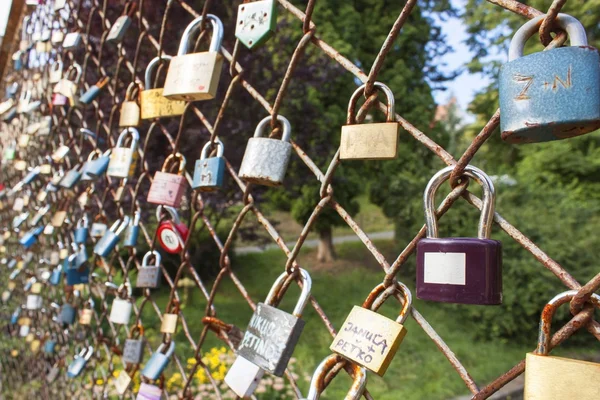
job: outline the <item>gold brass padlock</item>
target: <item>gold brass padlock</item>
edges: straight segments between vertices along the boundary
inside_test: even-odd
[[[121,128],[128,127],[138,127],[140,124],[140,114],[141,112],[139,102],[140,85],[136,82],[131,82],[127,89],[125,97],[120,109],[120,114],[119,125]]]
[[[355,306],[350,313],[330,346],[331,350],[368,369],[380,376],[384,375],[407,331],[403,324],[410,313],[412,302],[412,295],[409,289],[402,283],[398,283],[394,286],[386,288],[383,283],[373,289],[361,307]],[[376,312],[379,307],[388,297],[394,295],[402,296],[403,300],[402,310],[395,321],[381,315]]]
[[[355,119],[357,101],[364,92],[365,85],[360,86],[352,95],[348,106],[347,125],[342,126],[340,145],[340,160],[354,159],[365,160],[387,160],[396,158],[398,145],[399,123],[394,121],[395,114],[394,110],[395,106],[394,96],[390,89],[385,85],[379,82],[374,82],[375,87],[383,91],[387,98],[387,122],[383,123],[363,124],[356,124]]]
[[[174,334],[176,331],[178,319],[178,315],[180,310],[179,305],[176,301],[173,308],[170,312],[163,314],[163,316],[160,331],[164,333]]]
[[[183,101],[170,100],[163,96],[164,88],[153,88],[152,81],[152,71],[161,63],[161,58],[157,57],[150,61],[145,72],[145,85],[144,90],[140,92],[141,119],[149,119],[165,117],[178,116],[182,115],[185,109],[186,103]],[[165,54],[162,59],[170,62],[172,57]]]
[[[206,18],[210,21],[213,28],[213,32],[208,52],[188,53],[193,44],[192,36],[200,30],[204,22],[201,16],[197,18],[189,24],[183,33],[177,55],[171,62],[167,75],[163,95],[169,99],[190,101],[207,100],[215,98],[222,69],[223,57],[220,52],[223,35],[223,26],[221,20],[213,14],[207,14]]]
[[[540,322],[538,346],[535,353],[527,353],[526,358],[525,379],[524,400],[550,400],[598,399],[600,395],[600,364],[596,363],[559,357],[549,356],[551,336],[551,321],[557,308],[571,300],[578,293],[577,289],[561,293],[548,302],[544,308]],[[600,295],[594,293],[589,300],[596,307],[600,307]]]

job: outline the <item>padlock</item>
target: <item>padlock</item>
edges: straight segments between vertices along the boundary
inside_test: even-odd
[[[162,400],[162,389],[158,386],[142,382],[137,395],[136,400]]]
[[[174,207],[160,205],[157,209],[156,214],[157,221],[160,221],[157,230],[157,238],[162,248],[169,253],[176,254],[182,251],[186,240],[189,234],[189,230],[185,224],[180,221],[177,211]],[[163,216],[163,210],[169,214],[170,218],[166,220]]]
[[[160,330],[161,333],[174,334],[176,331],[178,321],[178,317],[180,309],[179,310],[179,305],[176,301],[169,312],[165,312],[162,317],[161,325]]]
[[[52,45],[56,46],[61,45],[64,40],[65,36],[65,32],[60,29],[58,29],[53,31],[51,37],[51,41],[50,39]]]
[[[39,166],[35,166],[37,167],[32,168],[28,173],[23,179],[22,181],[25,185],[29,184],[39,175],[40,171],[40,170]]]
[[[46,381],[49,383],[51,383],[55,381],[57,377],[60,372],[60,368],[56,365],[52,366],[54,367],[51,367],[47,375],[46,376]]]
[[[64,176],[59,183],[59,186],[67,189],[71,189],[80,179],[82,175],[82,166],[76,165],[75,167],[66,172]]]
[[[151,380],[155,380],[159,378],[165,368],[168,364],[172,355],[174,354],[175,344],[173,340],[171,340],[167,349],[166,353],[162,353],[165,349],[165,343],[161,343],[157,350],[153,353],[150,359],[146,364],[144,368],[141,373],[142,376],[146,378]]]
[[[140,84],[136,82],[131,82],[128,87],[126,92],[125,97],[120,109],[120,113],[119,126],[123,128],[128,127],[138,127],[140,124],[141,112],[139,104],[140,91]]]
[[[269,116],[260,121],[255,130],[254,137],[249,139],[242,161],[239,173],[239,177],[251,183],[272,186],[280,186],[285,176],[288,164],[290,160],[292,150],[292,146],[290,142],[291,132],[291,126],[289,122],[285,117],[278,115],[277,119],[283,126],[283,132],[281,140],[264,137],[262,137],[264,129],[271,121],[273,117]]]
[[[201,16],[193,20],[183,32],[179,47],[177,56],[171,61],[165,82],[163,95],[169,99],[189,101],[206,100],[213,99],[216,95],[224,58],[220,52],[224,29],[221,20],[213,14],[207,14],[206,18],[211,22],[213,32],[208,52],[195,53],[187,54],[193,44],[192,36],[200,30],[204,22]]]
[[[31,220],[29,225],[33,227],[37,226],[41,221],[44,216],[46,215],[50,208],[50,207],[49,203],[44,206],[39,208],[39,209],[33,219]],[[39,233],[40,235],[43,231],[43,226]]]
[[[28,136],[35,135],[39,129],[40,125],[40,123],[38,122],[35,122],[31,123],[26,127],[25,134]]]
[[[37,310],[41,308],[42,306],[42,297],[38,294],[29,294],[27,295],[26,304],[26,308],[29,310]]]
[[[124,247],[128,247],[132,248],[137,246],[138,237],[140,228],[139,225],[141,214],[139,210],[136,210],[132,219],[130,217],[130,221],[125,232],[122,245]]]
[[[361,307],[354,306],[330,346],[331,350],[368,369],[380,376],[384,375],[400,344],[408,331],[403,325],[410,312],[412,303],[412,296],[410,291],[403,283],[398,283],[397,286],[391,287],[392,291],[383,284],[378,285],[370,294]],[[380,305],[389,297],[398,294],[403,297],[402,309],[398,318],[394,321],[381,315],[376,312]]]
[[[224,379],[224,381],[235,394],[241,398],[246,398],[252,396],[264,374],[266,372],[258,366],[249,361],[243,357],[238,355],[229,369]]]
[[[278,294],[288,276],[286,271],[278,277],[271,289],[264,303],[258,303],[255,311],[246,330],[244,337],[238,348],[238,354],[266,371],[277,376],[282,376],[292,355],[305,324],[300,318],[305,307],[309,300],[312,283],[310,276],[304,269],[300,269],[299,274],[302,284],[302,292],[292,314],[287,313],[271,305],[280,294]]]
[[[64,325],[70,325],[74,323],[76,314],[76,310],[75,309],[71,304],[65,303],[61,308],[59,317],[59,321]]]
[[[32,229],[25,233],[21,239],[19,239],[19,243],[26,249],[28,249],[36,243],[38,239],[39,235],[41,235],[44,229],[44,225],[39,227],[32,228]]]
[[[102,238],[105,234],[108,228],[106,223],[107,221],[105,216],[101,214],[98,214],[95,218],[90,229],[90,236],[93,238]]]
[[[117,141],[116,146],[112,150],[107,170],[107,175],[120,178],[129,178],[134,174],[138,157],[137,148],[139,140],[139,134],[137,129],[129,127],[122,131]],[[126,138],[130,136],[132,138],[129,147],[124,147]]]
[[[15,102],[13,98],[10,98],[0,103],[0,115],[1,115],[7,112],[13,107],[15,106]]]
[[[277,20],[276,0],[258,0],[260,1],[247,2],[240,4],[238,8],[238,15],[235,35],[247,48],[251,49],[260,45],[267,41],[275,31]]]
[[[224,150],[224,145],[217,137],[214,142],[217,147],[217,157],[208,157],[211,146],[211,142],[209,142],[203,147],[200,159],[196,161],[194,172],[192,188],[202,191],[213,191],[223,187],[223,180],[225,169],[225,160],[223,156]]]
[[[94,253],[102,257],[107,257],[111,253],[118,243],[120,239],[120,235],[127,227],[129,223],[130,219],[128,216],[124,216],[122,220],[119,218],[96,244],[94,248]]]
[[[118,394],[123,395],[127,390],[130,384],[132,379],[131,378],[126,370],[121,370],[117,378],[114,382],[115,390],[116,390]]]
[[[168,156],[164,163],[161,171],[157,171],[155,174],[147,196],[147,202],[154,204],[169,206],[176,208],[180,206],[182,198],[187,188],[187,181],[185,175],[185,168],[186,162],[185,158],[180,152]],[[177,175],[171,172],[175,160],[178,166]]]
[[[2,118],[3,121],[7,123],[11,123],[15,118],[18,115],[16,107],[12,107],[7,113],[6,112]]]
[[[155,250],[149,251],[144,255],[141,266],[138,272],[136,283],[136,288],[158,288],[160,284],[161,275],[161,271],[160,267],[161,259],[160,253]],[[154,261],[150,265],[150,258],[154,256]]]
[[[67,285],[71,286],[81,284],[89,284],[89,268],[86,262],[82,263],[85,255],[85,262],[87,259],[86,250],[85,246],[80,246],[80,249],[66,258],[63,263],[63,268],[66,272],[66,279]],[[76,268],[76,263],[80,265]]]
[[[123,15],[119,16],[113,25],[112,25],[106,38],[106,42],[111,43],[121,43],[127,31],[130,26],[132,21],[132,17],[135,12],[136,3],[132,1],[127,3],[124,8]]]
[[[55,0],[54,3],[54,11],[56,12],[61,10],[65,8],[67,4],[67,0]]]
[[[23,58],[25,53],[19,50],[12,54],[13,65],[13,69],[16,71],[20,71],[23,67]]]
[[[29,334],[30,330],[30,325],[26,324],[20,326],[19,333],[20,337],[25,337]]]
[[[112,322],[116,324],[128,324],[131,314],[133,307],[132,303],[130,300],[117,297],[114,299],[111,307],[111,311],[109,319]]]
[[[59,285],[62,280],[62,265],[58,264],[60,265],[57,266],[53,269],[49,279],[49,283],[54,286]]]
[[[64,223],[67,216],[67,211],[65,210],[57,210],[53,215],[51,221],[51,225],[55,228],[61,228]]]
[[[168,99],[163,96],[163,88],[153,88],[152,81],[152,73],[154,69],[162,60],[171,61],[172,57],[164,54],[161,58],[157,57],[151,60],[146,69],[145,74],[145,81],[144,90],[140,92],[141,115],[141,119],[149,119],[165,117],[178,116],[182,115],[187,104],[183,101],[177,101]]]
[[[79,324],[84,325],[90,325],[92,320],[93,314],[93,310],[89,308],[85,308],[81,310],[79,317]]]
[[[546,15],[541,15],[526,22],[515,34],[510,44],[508,62],[501,67],[499,81],[499,93],[502,139],[510,143],[530,143],[564,139],[584,134],[600,128],[600,55],[598,50],[588,45],[585,29],[577,19],[565,14],[558,14],[554,20],[556,26],[567,32],[571,46],[558,48],[523,56],[524,45],[528,38],[537,33]]]
[[[110,78],[107,76],[100,79],[97,83],[93,85],[79,98],[79,103],[87,105],[89,104],[98,97],[102,90],[110,82]]]
[[[74,357],[74,359],[69,365],[67,369],[67,376],[70,378],[74,378],[80,375],[87,363],[91,358],[94,352],[94,349],[91,345],[86,348],[82,349],[80,353]]]
[[[78,86],[81,79],[82,73],[82,69],[80,65],[74,62],[68,68],[64,78],[59,81],[55,86],[53,92],[61,95],[67,98],[70,106],[75,106],[78,100],[77,98],[78,94]],[[73,76],[73,72],[75,73]]]
[[[489,238],[492,226],[495,201],[495,190],[491,179],[480,169],[467,164],[464,174],[470,178],[475,179],[483,188],[483,205],[478,230],[478,238],[438,238],[438,229],[436,217],[435,194],[440,185],[448,179],[453,170],[453,166],[442,169],[431,178],[424,192],[424,206],[427,231],[427,238],[421,239],[417,245],[417,297],[424,300],[468,304],[494,305],[502,303],[502,243]]]
[[[96,149],[89,154],[87,160],[84,164],[82,171],[82,180],[95,180],[102,176],[107,170],[110,160],[111,149],[108,150],[104,153]]]
[[[126,340],[123,348],[122,361],[128,364],[140,364],[143,358],[144,342],[144,337],[143,335],[144,331],[142,326],[138,324],[139,325],[135,325],[130,329],[129,336]]]
[[[19,99],[19,101],[17,105],[17,112],[20,113],[25,113],[26,110],[31,100],[31,91],[29,90],[23,90]]]
[[[46,116],[41,119],[39,127],[37,131],[37,135],[40,136],[45,136],[49,135],[52,128],[52,117],[50,116]],[[49,166],[51,166],[48,164],[44,164]]]
[[[54,340],[50,340],[49,338],[44,344],[44,353],[49,354],[54,354],[56,346],[56,341]]]
[[[23,134],[19,136],[19,140],[18,143],[19,147],[23,148],[27,148],[29,143],[30,137],[28,134]]]
[[[67,97],[59,93],[54,92],[52,96],[52,105],[57,106],[64,106],[68,104],[68,102],[69,102]]]
[[[536,351],[526,354],[524,400],[548,400],[597,399],[600,392],[600,364],[586,361],[550,356],[552,334],[551,329],[551,322],[557,308],[570,301],[579,293],[576,289],[561,293],[550,300],[544,308],[540,321],[538,345]],[[596,307],[600,307],[600,296],[593,293],[589,300]]]
[[[59,82],[62,78],[63,70],[63,63],[61,59],[57,59],[54,63],[51,64],[49,72],[49,78],[48,76],[49,83],[55,84]]]
[[[387,160],[396,158],[397,154],[398,145],[399,123],[395,121],[395,102],[393,93],[387,86],[379,82],[374,82],[375,87],[384,92],[387,98],[387,122],[382,123],[364,124],[356,124],[355,118],[357,103],[360,96],[364,94],[366,84],[361,85],[352,95],[348,107],[347,124],[342,127],[341,134],[339,159],[344,160],[354,159],[363,160]]]
[[[63,49],[65,50],[72,51],[77,49],[81,46],[82,42],[82,34],[78,32],[70,32],[66,34],[62,44]]]
[[[319,400],[322,391],[325,386],[325,377],[338,362],[343,361],[343,358],[338,355],[330,355],[321,362],[315,371],[311,380],[307,397],[300,400]],[[354,363],[350,363],[347,365],[351,368],[352,372],[353,383],[350,390],[344,398],[344,400],[359,400],[362,396],[366,388],[367,380],[367,372],[365,368],[361,367]]]
[[[14,325],[17,324],[20,316],[21,310],[21,309],[19,306],[11,315],[10,324]]]
[[[78,220],[74,234],[74,242],[77,244],[86,244],[89,233],[89,219],[87,213],[84,213],[80,219]]]

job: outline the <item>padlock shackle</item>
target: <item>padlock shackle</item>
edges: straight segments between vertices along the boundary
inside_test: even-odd
[[[551,330],[551,325],[552,319],[557,309],[562,305],[570,301],[578,294],[578,290],[569,290],[557,295],[548,302],[544,308],[541,316],[539,328],[538,345],[536,351],[537,354],[548,355],[550,348],[550,343],[552,335]],[[596,307],[600,307],[600,295],[596,294],[592,294],[588,301]]]
[[[372,290],[363,304],[362,307],[370,310],[376,312],[389,297],[398,293],[403,297],[404,301],[402,304],[402,308],[396,321],[401,324],[405,322],[412,308],[412,294],[409,288],[401,282],[396,282],[394,286],[387,287],[382,283],[377,286]]]
[[[128,127],[123,130],[119,136],[116,144],[115,147],[123,147],[123,143],[125,140],[128,134],[131,134],[132,140],[130,146],[131,149],[136,150],[139,142],[139,134],[138,130],[132,127]]]
[[[478,239],[486,239],[490,237],[492,227],[495,205],[495,189],[493,183],[487,174],[481,170],[469,164],[464,168],[464,175],[473,179],[483,187],[483,203],[478,228]],[[435,196],[436,192],[442,183],[448,180],[455,166],[450,166],[441,170],[434,175],[429,182],[424,192],[423,201],[427,232],[427,238],[438,238],[438,225],[436,217]]]
[[[139,210],[136,210],[134,213],[133,219],[131,220],[131,224],[134,226],[139,226],[139,223],[141,219],[141,214]]]
[[[309,391],[307,397],[301,400],[318,400],[325,385],[325,377],[337,363],[344,360],[342,357],[336,354],[332,354],[324,359],[315,370],[310,383]],[[346,360],[348,366],[352,369],[352,373],[353,383],[348,393],[344,398],[346,400],[356,400],[360,399],[366,387],[367,379],[367,372],[365,368]]]
[[[170,168],[169,168],[171,163],[175,161],[179,162],[178,163],[178,173],[179,175],[183,175],[185,170],[186,163],[186,159],[185,158],[180,152],[176,152],[175,154],[170,154],[165,160],[162,167],[161,171],[164,172],[169,172]]]
[[[139,83],[136,81],[130,83],[127,88],[126,91],[124,102],[128,101],[132,101],[136,102],[139,100],[136,98],[135,100],[133,97],[134,91],[137,90],[137,95],[136,97],[139,97],[140,88],[139,87]]]
[[[76,84],[78,84],[80,79],[82,75],[82,70],[81,66],[77,63],[73,62],[69,67],[67,70],[66,75],[65,75],[67,80],[70,80],[71,72],[74,71],[76,72],[75,77],[72,81]]]
[[[93,354],[94,350],[93,346],[89,345],[88,348],[84,358],[86,360],[84,361],[89,361]]]
[[[290,142],[291,136],[291,125],[288,119],[281,115],[277,115],[277,119],[283,126],[283,131],[282,135],[281,140],[286,142]],[[272,116],[268,116],[260,121],[255,130],[254,137],[257,138],[263,136],[263,132],[265,128],[272,120]]]
[[[157,222],[161,222],[162,220],[162,215],[163,210],[167,212],[170,216],[172,221],[175,225],[182,223],[181,222],[176,209],[173,207],[164,205],[160,205],[157,207],[156,216]]]
[[[87,213],[84,213],[80,219],[79,219],[76,227],[79,228],[84,228],[89,227],[89,219]]]
[[[88,156],[87,161],[92,161],[102,156],[102,152],[98,149],[93,149]],[[95,156],[97,157],[94,157]]]
[[[149,267],[148,266],[148,264],[150,257],[154,256],[155,260],[155,262],[153,266],[160,266],[161,261],[161,257],[159,252],[155,250],[151,250],[153,251],[149,251],[144,255],[141,268]]]
[[[170,62],[172,58],[172,56],[166,55],[162,55],[162,57],[156,57],[154,58],[149,62],[145,71],[145,82],[144,89],[147,90],[153,89],[151,81],[152,81],[152,73],[155,67],[159,64],[161,60],[165,60]]]
[[[162,352],[164,351],[165,344],[164,342],[160,344],[156,351],[157,353],[161,353],[165,355],[168,358],[172,356],[174,352],[175,347],[175,343],[172,339],[169,344],[169,347],[166,352]]]
[[[374,82],[374,87],[379,89],[385,94],[387,99],[386,118],[386,122],[395,122],[395,100],[394,95],[390,88],[386,85],[380,82]],[[357,88],[351,97],[348,105],[347,118],[347,125],[351,125],[356,124],[355,118],[356,114],[356,109],[357,103],[361,95],[363,95],[366,87],[366,83]]]
[[[217,157],[223,157],[224,151],[224,145],[222,141],[218,138],[215,138],[214,143],[214,144],[217,148]],[[211,142],[209,141],[203,146],[200,159],[203,160],[207,158],[209,154],[209,150],[211,149]]]
[[[63,68],[63,63],[61,59],[60,58],[56,60],[51,64],[51,71],[55,71],[62,70]]]
[[[523,56],[524,47],[527,40],[540,30],[539,28],[546,16],[546,14],[535,17],[528,21],[516,31],[512,39],[509,48],[508,61],[512,61]],[[559,13],[555,19],[556,25],[567,32],[571,46],[588,46],[587,36],[585,29],[579,20],[567,14]]]
[[[132,326],[129,331],[129,338],[133,339],[136,332],[138,333],[138,337],[143,336],[144,334],[144,329],[142,325],[138,323]]]
[[[187,54],[190,48],[191,37],[201,29],[203,24],[203,19],[201,15],[195,19],[188,25],[183,33],[178,50],[177,56],[182,56]],[[209,52],[219,52],[223,37],[224,30],[222,22],[219,18],[212,14],[207,14],[206,17],[211,23],[213,31],[209,48]]]
[[[299,271],[299,275],[302,282],[302,285],[300,297],[293,311],[293,315],[299,318],[301,317],[304,309],[309,301],[312,287],[312,280],[308,272],[300,267]],[[279,292],[288,276],[288,272],[283,272],[276,280],[269,292],[265,301],[265,304],[272,305]]]

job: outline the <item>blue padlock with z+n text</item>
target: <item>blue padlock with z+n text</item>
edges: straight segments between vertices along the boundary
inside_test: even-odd
[[[107,257],[112,251],[116,246],[120,239],[120,235],[127,227],[129,223],[130,219],[128,216],[124,216],[122,220],[118,219],[96,244],[94,248],[94,253],[102,257]]]
[[[213,191],[223,186],[223,178],[225,170],[225,160],[223,156],[224,150],[224,145],[218,138],[213,142],[217,147],[217,157],[208,157],[211,146],[211,142],[209,142],[203,147],[200,159],[196,161],[193,180],[192,188],[202,191]]]
[[[158,348],[153,354],[150,359],[146,364],[144,368],[140,374],[150,380],[155,380],[159,378],[163,371],[169,363],[170,359],[174,352],[175,344],[172,339],[167,350],[165,354],[163,352],[165,348],[165,343],[161,343],[161,344]]]
[[[539,16],[525,23],[515,34],[510,44],[508,62],[500,69],[499,88],[501,135],[503,140],[510,143],[532,143],[564,139],[585,134],[600,128],[600,54],[598,50],[588,45],[585,29],[577,19],[565,14],[558,14],[555,21],[557,26],[568,33],[571,46],[556,48],[523,56],[524,45],[528,38],[537,33],[546,15]]]

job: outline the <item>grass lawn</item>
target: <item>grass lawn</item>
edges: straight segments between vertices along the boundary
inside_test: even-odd
[[[368,388],[375,399],[445,399],[468,392],[461,379],[434,344],[413,319],[409,318],[406,324],[408,332],[384,379],[369,373]],[[353,306],[362,302],[370,290],[382,280],[383,273],[361,243],[350,243],[338,246],[339,260],[329,265],[319,265],[314,262],[314,250],[306,250],[299,259],[300,265],[311,273],[313,281],[313,294],[335,327],[339,327]],[[530,346],[519,345],[508,341],[487,342],[475,340],[469,328],[479,321],[461,321],[454,317],[451,309],[442,305],[415,300],[414,305],[446,342],[480,386],[506,371],[523,358],[526,352],[533,349],[536,338],[532,338]],[[286,259],[280,251],[274,250],[261,253],[236,257],[234,270],[254,301],[263,301],[271,284],[282,270]],[[328,354],[331,337],[312,306],[308,306],[304,315],[306,326],[294,354],[296,371],[299,375],[302,392],[306,395],[308,384],[302,376],[310,375],[318,363]],[[218,317],[244,329],[250,319],[251,311],[233,283],[228,278],[221,286],[215,302]],[[193,337],[197,338],[202,328],[201,318],[206,303],[198,290],[191,290],[183,311]],[[350,379],[345,373],[341,373],[323,395],[322,399],[342,399],[350,384]],[[381,241],[376,243],[378,247],[391,262],[400,249],[391,241]],[[283,300],[282,308],[291,313],[299,291],[294,285]],[[394,320],[400,306],[392,300],[379,311]],[[191,354],[180,328],[177,353],[184,357]],[[211,332],[203,350],[223,345]],[[414,276],[400,276],[403,281],[414,290]],[[166,298],[160,298],[159,305],[164,304]],[[269,395],[260,399],[273,399]],[[145,314],[142,320],[147,321]]]

